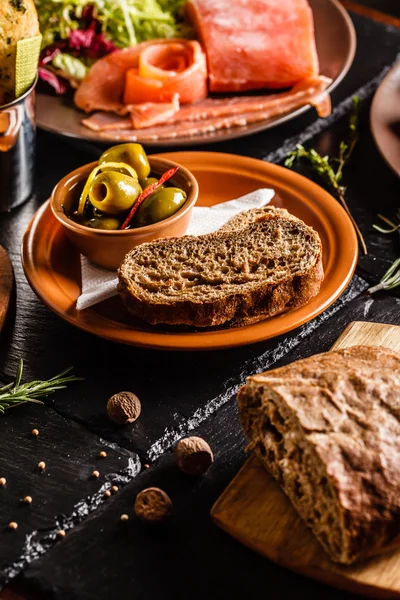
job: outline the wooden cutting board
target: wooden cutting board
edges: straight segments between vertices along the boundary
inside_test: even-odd
[[[1,333],[6,317],[8,309],[13,288],[13,282],[14,280],[12,264],[8,255],[2,246],[0,246],[0,333]]]
[[[216,524],[247,546],[279,564],[307,576],[337,587],[376,598],[400,598],[400,549],[351,567],[345,567],[332,563],[311,532],[298,517],[291,504],[274,480],[269,476],[256,457],[252,455],[212,508],[211,515]],[[356,345],[383,346],[400,352],[400,327],[375,323],[355,322],[350,324],[334,345],[333,350]]]

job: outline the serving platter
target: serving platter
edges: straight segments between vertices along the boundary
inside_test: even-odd
[[[385,160],[398,176],[400,176],[400,61],[388,73],[380,85],[375,95],[371,108],[371,130],[379,150]]]
[[[338,0],[309,0],[314,15],[316,42],[321,74],[333,79],[328,91],[333,90],[340,82],[348,71],[353,61],[356,47],[356,36],[354,27],[349,15]],[[108,144],[119,141],[118,132],[113,133],[109,132],[106,139],[99,133],[90,130],[81,124],[84,113],[74,108],[71,99],[67,99],[48,94],[38,93],[37,98],[36,118],[38,126],[44,130],[64,136],[83,140],[98,144]],[[172,138],[150,142],[153,148],[159,148],[207,143],[230,140],[265,130],[285,122],[298,116],[310,108],[310,106],[304,106],[285,115],[248,125],[235,127],[229,129],[176,139]],[[140,141],[140,137],[135,137],[134,141]],[[124,141],[128,141],[124,136]]]
[[[329,307],[343,292],[351,280],[358,259],[358,245],[353,227],[346,213],[335,199],[318,185],[289,169],[255,159],[222,153],[202,152],[174,152],[156,155],[183,165],[192,171],[199,184],[198,205],[209,206],[238,197],[262,187],[273,188],[277,194],[272,204],[286,208],[318,231],[322,240],[325,277],[319,294],[303,307],[248,326],[207,331],[180,331],[147,325],[131,316],[124,307],[119,297],[111,298],[83,311],[77,311],[76,302],[81,290],[80,257],[78,251],[70,244],[61,226],[53,216],[48,201],[39,209],[31,221],[23,237],[22,260],[25,273],[32,288],[44,303],[64,320],[79,328],[98,336],[121,343],[159,349],[194,350],[222,349],[254,343],[286,333],[309,321]]]

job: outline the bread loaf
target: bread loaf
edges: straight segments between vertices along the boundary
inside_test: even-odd
[[[39,27],[37,13],[33,0],[0,0],[0,106],[9,102],[15,99],[15,73],[17,44],[20,40],[39,35]]]
[[[321,241],[318,235],[313,229],[294,217],[272,213],[242,228],[199,236],[188,236],[158,240],[138,246],[128,253],[119,270],[119,293],[130,312],[152,324],[191,325],[197,327],[209,327],[221,325],[243,324],[262,319],[305,304],[318,293],[323,276]]]
[[[249,377],[239,393],[239,412],[242,425],[252,448],[288,496],[299,515],[313,531],[319,541],[335,562],[349,564],[400,545],[400,355],[382,348],[360,346],[318,355],[281,368]]]

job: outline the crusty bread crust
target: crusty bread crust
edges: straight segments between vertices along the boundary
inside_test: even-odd
[[[238,394],[240,419],[251,446],[291,500],[298,513],[312,529],[318,539],[334,561],[347,564],[378,554],[400,545],[400,355],[384,348],[359,346],[314,356],[277,369],[250,377]]]
[[[279,215],[288,218],[297,218],[283,208],[268,205],[260,208],[256,208],[241,212],[230,218],[218,231],[220,232],[237,230],[247,226],[253,222],[260,218],[267,217],[273,215]]]
[[[268,280],[245,273],[241,284],[224,283],[224,274],[236,260],[229,252],[237,252],[238,232],[234,230],[209,234],[204,236],[162,239],[134,248],[126,257],[119,270],[119,292],[130,313],[152,324],[188,325],[201,328],[225,325],[242,325],[257,321],[303,305],[318,293],[323,277],[322,254],[321,242],[317,233],[298,219],[274,213],[257,220],[240,229],[240,249],[244,251],[251,240],[263,238],[270,240],[270,246],[289,243],[281,232],[290,227],[300,239],[297,254],[305,253],[300,266],[294,264],[295,259],[285,248],[285,261],[293,260],[293,268],[287,267],[287,273],[273,276],[270,269]],[[160,251],[171,264],[169,257],[178,247],[189,256],[182,265],[190,272],[192,252],[198,247],[209,248],[208,256],[223,249],[227,257],[217,264],[221,285],[206,284],[190,286],[205,290],[204,294],[194,297],[189,286],[180,293],[168,295],[170,271],[165,275],[161,275],[166,295],[153,295],[143,286],[137,273],[144,274],[142,280],[150,272],[157,278],[165,265],[155,260],[157,268],[143,264],[143,257]],[[265,263],[272,252],[264,247]],[[155,290],[162,288],[155,283]],[[273,255],[276,259],[276,248]]]
[[[39,27],[38,18],[34,2],[33,0],[20,0],[17,2],[12,2],[8,0],[0,0],[0,106],[15,99],[15,85],[16,57],[17,43],[21,40],[39,35]]]
[[[315,265],[307,274],[300,276],[278,285],[273,289],[267,303],[262,305],[256,310],[254,314],[234,319],[228,325],[237,327],[250,325],[265,319],[303,306],[309,302],[312,298],[318,294],[324,275],[321,253]],[[289,297],[290,300],[286,302]]]

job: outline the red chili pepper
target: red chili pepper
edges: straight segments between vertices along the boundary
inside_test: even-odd
[[[164,183],[174,176],[178,170],[180,166],[177,166],[170,169],[163,174],[158,181],[145,188],[139,196],[134,204],[131,209],[126,219],[122,225],[120,229],[123,230],[127,228],[138,209],[145,199]]]

